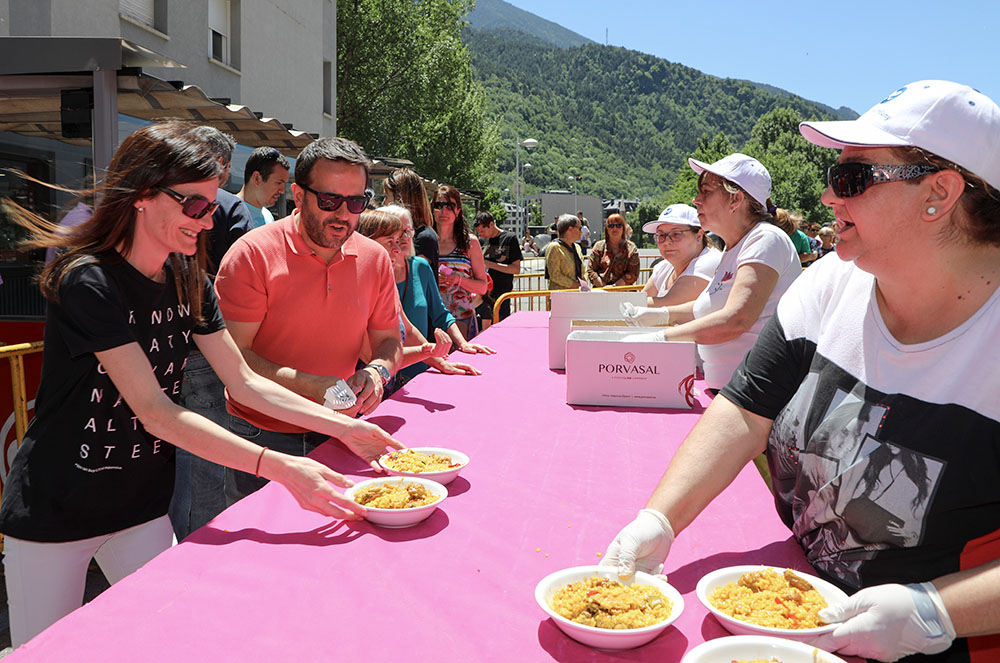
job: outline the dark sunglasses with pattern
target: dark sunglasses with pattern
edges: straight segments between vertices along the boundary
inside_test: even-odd
[[[847,198],[861,195],[871,186],[877,184],[898,181],[912,180],[940,170],[937,166],[912,164],[890,165],[878,165],[855,162],[846,162],[829,167],[827,175],[827,182],[835,195],[841,198]]]
[[[192,219],[200,219],[207,214],[211,214],[218,208],[219,204],[217,201],[210,201],[202,196],[194,194],[190,195],[184,195],[165,186],[160,186],[158,189],[173,199],[182,206],[182,213]]]
[[[317,191],[303,184],[298,184],[302,189],[313,194],[316,198],[318,208],[323,211],[333,212],[340,208],[342,204],[346,203],[348,212],[352,214],[360,214],[366,207],[371,196],[367,189],[364,195],[347,196],[326,192]]]

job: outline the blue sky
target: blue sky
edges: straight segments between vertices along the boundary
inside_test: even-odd
[[[920,79],[946,79],[968,84],[1000,103],[1000,3],[996,0],[848,0],[802,1],[666,0],[506,0],[512,4],[561,25],[601,44],[608,29],[608,43],[651,54],[716,76],[746,79],[769,84],[833,107],[847,106],[861,113],[904,84]]]

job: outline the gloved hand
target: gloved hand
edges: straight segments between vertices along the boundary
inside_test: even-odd
[[[636,569],[655,575],[662,573],[663,564],[674,538],[674,533],[668,519],[661,512],[651,509],[642,509],[634,521],[624,527],[609,546],[600,563],[617,567],[618,576],[623,579],[631,578]]]
[[[906,585],[893,584],[879,585],[863,589],[847,599],[820,611],[819,616],[828,623],[841,623],[834,631],[823,635],[810,643],[820,649],[890,662],[915,653],[933,654],[942,652],[951,646],[956,634],[949,615],[934,586],[930,583]]]
[[[639,306],[638,307],[628,302],[622,302],[620,305],[620,313],[629,326],[643,327],[658,326],[665,326],[669,325],[670,317],[669,311],[665,308],[654,308]]]
[[[663,331],[654,331],[652,332],[641,332],[631,333],[621,337],[619,340],[629,342],[667,342]]]

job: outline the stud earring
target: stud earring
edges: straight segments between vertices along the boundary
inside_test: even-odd
[[[931,215],[933,215],[937,213],[936,207],[932,206],[927,208],[927,213]]]
[[[144,208],[142,207],[138,207],[136,208],[138,212],[143,212],[144,210]]]

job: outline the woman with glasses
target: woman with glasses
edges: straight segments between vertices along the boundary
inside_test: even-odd
[[[666,208],[657,219],[644,224],[643,231],[654,234],[659,252],[663,260],[654,266],[651,276],[644,288],[650,308],[681,304],[692,301],[706,288],[714,276],[722,255],[709,241],[702,228],[695,209],[685,204],[675,204]]]
[[[414,228],[412,243],[416,254],[426,259],[436,274],[438,269],[439,247],[439,239],[434,227],[434,219],[427,194],[420,177],[412,169],[404,168],[393,171],[384,182],[384,205],[398,204],[407,209],[410,213]]]
[[[124,140],[111,160],[92,218],[66,232],[6,200],[5,213],[33,231],[32,246],[64,249],[40,276],[41,291],[48,299],[43,370],[32,419],[5,483],[0,514],[12,644],[19,646],[82,604],[87,566],[93,556],[113,584],[176,542],[167,514],[174,482],[175,445],[209,460],[282,483],[302,507],[330,517],[356,519],[365,511],[330,485],[349,487],[353,482],[314,460],[277,453],[245,440],[178,405],[183,367],[190,349],[197,346],[232,393],[261,412],[336,437],[365,459],[374,459],[389,446],[402,446],[376,426],[339,414],[295,394],[251,371],[225,328],[212,286],[205,274],[205,233],[211,226],[221,166],[206,143],[185,124],[169,123],[145,126]]]
[[[465,363],[448,361],[443,358],[454,345],[461,352],[472,354],[478,353],[495,354],[494,350],[485,346],[468,342],[463,336],[454,317],[445,307],[441,299],[434,274],[424,257],[414,255],[412,241],[414,234],[409,211],[399,205],[390,205],[362,213],[357,228],[358,232],[378,242],[388,251],[393,264],[394,276],[403,310],[404,354],[399,373],[403,384],[431,366],[446,374],[480,375],[479,370]],[[447,350],[442,353],[430,349],[435,347]],[[433,337],[436,343],[427,343]]]
[[[819,613],[837,628],[812,642],[819,648],[873,659],[965,663],[1000,660],[1000,463],[996,454],[1000,433],[1000,381],[995,348],[1000,331],[1000,106],[969,86],[934,80],[906,84],[854,121],[802,122],[800,132],[813,144],[841,150],[838,163],[830,168],[822,201],[833,210],[839,240],[836,253],[817,262],[793,284],[743,364],[686,439],[639,518],[620,533],[606,557],[623,573],[661,566],[674,537],[720,492],[752,457],[766,452],[777,509],[816,571],[853,594]]]
[[[455,318],[465,338],[472,339],[478,332],[475,310],[488,288],[486,268],[480,242],[470,231],[466,224],[461,205],[461,194],[453,187],[444,184],[434,193],[432,207],[439,235],[439,253],[438,282],[442,300],[447,308]]]
[[[703,364],[707,386],[714,393],[725,385],[769,318],[773,315],[778,300],[802,270],[794,247],[786,234],[772,223],[774,209],[770,202],[771,178],[765,167],[755,159],[736,152],[710,165],[689,158],[689,166],[699,174],[697,195],[694,202],[702,228],[720,236],[728,248],[723,253],[714,277],[694,301],[661,308],[623,306],[626,321],[632,324],[653,325],[676,325],[656,334],[673,341],[695,341]]]
[[[588,259],[588,279],[593,287],[632,285],[637,281],[640,261],[638,249],[634,243],[625,238],[625,218],[618,213],[609,215],[604,225],[604,238],[595,243]]]

